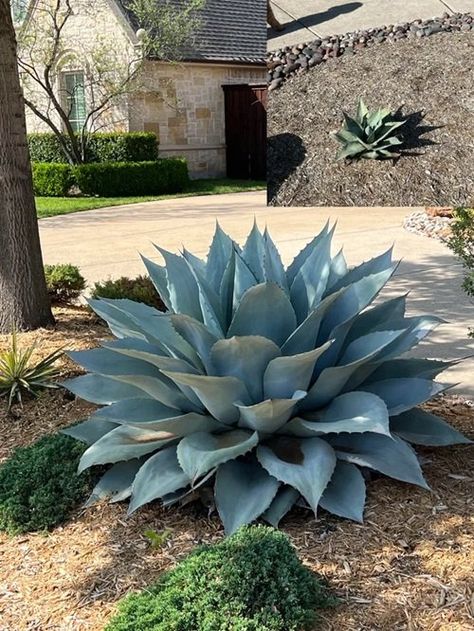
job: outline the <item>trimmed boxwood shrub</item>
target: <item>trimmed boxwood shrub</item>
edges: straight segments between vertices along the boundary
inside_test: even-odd
[[[88,471],[77,475],[78,462],[87,445],[61,434],[57,434],[44,437],[30,446],[17,448],[8,460],[0,466],[0,529],[12,534],[49,529],[65,521],[76,507],[85,500],[92,487],[92,476]]]
[[[300,631],[304,629],[316,629],[317,610],[332,605],[336,602],[320,579],[300,562],[292,545],[283,533],[264,526],[247,526],[218,544],[199,547],[172,570],[164,573],[159,581],[142,592],[130,595],[119,604],[118,613],[106,627],[106,631]]]
[[[148,276],[139,275],[135,278],[121,277],[115,280],[110,279],[102,282],[95,283],[91,294],[91,298],[123,299],[127,299],[142,303],[156,308],[161,311],[166,311],[166,308],[152,282]]]
[[[81,275],[78,267],[70,264],[55,264],[53,265],[45,265],[44,267],[47,289],[52,304],[65,304],[77,299],[86,286],[86,282],[83,276]]]
[[[169,193],[175,193],[183,191],[189,181],[186,161],[182,158],[164,158],[156,161],[95,163],[79,165],[73,168],[77,184],[83,194],[96,195],[106,197],[114,196],[157,195]]]
[[[61,163],[32,163],[33,186],[34,192],[37,196],[57,197],[66,196],[75,182],[73,171],[70,165]]]
[[[127,162],[156,160],[158,155],[158,144],[156,135],[149,132],[115,132],[111,133],[94,133],[89,136],[85,162]],[[31,162],[67,162],[56,134],[50,133],[33,133],[28,135],[28,140]],[[64,135],[65,143],[70,144],[69,137]]]

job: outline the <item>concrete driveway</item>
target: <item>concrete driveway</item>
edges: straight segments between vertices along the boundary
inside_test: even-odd
[[[317,37],[339,34],[367,28],[412,21],[418,19],[427,19],[440,16],[444,13],[470,12],[474,10],[473,0],[417,0],[411,2],[404,0],[272,0],[275,15],[286,28],[281,33],[269,28],[267,32],[269,50],[274,50],[283,46],[312,41]]]
[[[160,257],[151,242],[173,251],[179,250],[182,246],[201,256],[205,256],[217,220],[238,242],[242,242],[255,217],[262,227],[267,223],[286,263],[307,243],[329,218],[338,222],[334,243],[335,249],[343,246],[349,264],[356,264],[381,252],[395,242],[395,256],[403,260],[384,292],[387,297],[410,291],[409,306],[411,314],[434,313],[450,322],[439,327],[417,351],[418,355],[441,358],[460,358],[474,353],[474,345],[467,337],[467,328],[474,325],[474,307],[460,288],[462,273],[461,266],[444,245],[432,239],[406,232],[402,226],[403,219],[412,209],[380,208],[267,208],[264,191],[244,193],[169,200],[103,209],[43,219],[39,222],[44,258],[47,263],[69,262],[78,265],[89,282],[122,275],[132,276],[145,272],[139,253],[158,261]],[[455,390],[474,398],[474,362],[472,358],[450,369],[446,376],[450,383],[461,382]]]

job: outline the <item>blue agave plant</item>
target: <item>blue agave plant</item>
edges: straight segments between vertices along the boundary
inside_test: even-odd
[[[406,317],[405,295],[370,306],[395,269],[390,251],[348,270],[342,251],[331,257],[332,230],[327,224],[285,270],[271,236],[254,226],[242,250],[218,225],[205,262],[184,249],[181,257],[157,247],[165,261],[164,267],[144,258],[145,265],[169,312],[163,314],[148,306],[125,300],[91,300],[92,308],[107,321],[117,340],[105,343],[102,348],[69,354],[90,373],[68,381],[65,386],[77,395],[102,407],[83,423],[67,429],[66,433],[89,444],[81,460],[80,471],[94,465],[112,464],[94,490],[89,503],[106,498],[116,502],[130,497],[129,513],[159,497],[168,505],[212,484],[217,509],[228,534],[260,517],[275,526],[297,501],[316,511],[321,507],[341,517],[362,521],[366,490],[361,468],[370,468],[388,476],[427,488],[415,451],[409,444],[442,445],[470,442],[441,419],[417,407],[447,388],[432,380],[450,363],[425,359],[400,358],[430,332],[441,320],[432,316]]]

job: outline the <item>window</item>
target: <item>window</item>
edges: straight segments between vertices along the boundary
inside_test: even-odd
[[[73,130],[77,132],[81,130],[84,124],[86,117],[86,108],[84,82],[84,72],[69,72],[64,74],[64,83],[65,103],[66,111]]]

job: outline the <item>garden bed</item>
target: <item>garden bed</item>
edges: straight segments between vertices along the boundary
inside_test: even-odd
[[[269,119],[268,183],[270,204],[278,206],[472,206],[474,202],[474,129],[470,123],[474,113],[474,102],[472,92],[472,76],[474,69],[474,30],[385,42],[358,50],[356,54],[347,53],[292,77],[270,95]],[[394,160],[368,160],[335,162],[338,144],[329,133],[341,128],[343,110],[353,115],[360,96],[371,110],[380,106],[389,107],[408,122],[403,126],[404,143],[401,158]]]
[[[295,510],[282,523],[283,530],[289,534],[304,562],[327,578],[343,602],[334,610],[325,611],[321,628],[345,631],[377,629],[391,631],[395,629],[458,631],[474,628],[474,600],[472,590],[472,576],[474,572],[474,530],[472,488],[474,468],[470,446],[419,450],[425,459],[424,470],[433,493],[384,478],[375,479],[369,484],[364,526],[339,519],[322,512],[318,522],[301,510]],[[220,520],[200,505],[164,510],[156,504],[126,519],[126,503],[76,511],[71,522],[47,535],[35,534],[13,537],[0,534],[0,615],[2,631],[66,631],[101,630],[114,610],[117,600],[131,590],[145,587],[202,541],[215,541],[223,535]],[[7,417],[4,401],[0,403],[1,460],[7,458],[14,446],[29,444],[42,435],[84,418],[93,406],[71,398],[61,390],[45,394],[37,401],[26,401],[23,411],[16,409],[16,418]],[[56,330],[21,334],[21,342],[40,341],[40,354],[64,345],[71,349],[92,347],[107,335],[106,329],[83,308],[55,310],[58,323]],[[474,437],[474,408],[460,398],[443,397],[427,405],[470,437]],[[150,529],[159,532],[169,529],[172,533],[161,549],[153,548],[144,533]],[[65,377],[77,371],[67,359],[62,366]],[[8,342],[7,337],[1,336],[0,347]]]

